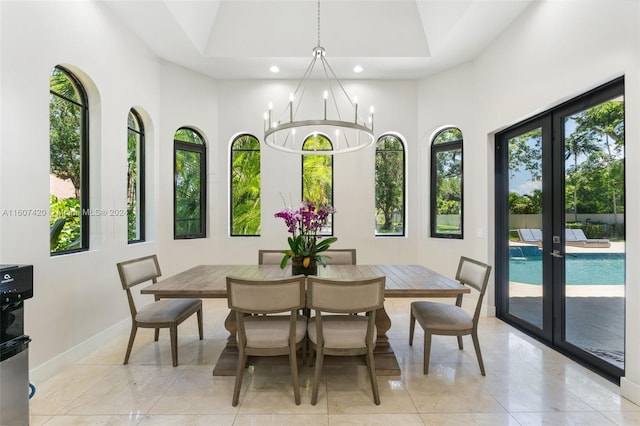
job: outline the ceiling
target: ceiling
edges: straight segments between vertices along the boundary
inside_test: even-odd
[[[218,79],[299,79],[311,61],[312,50],[318,43],[318,3],[313,0],[119,0],[100,3],[162,59]],[[516,19],[535,0],[323,0],[320,4],[320,45],[326,49],[328,62],[340,79],[414,79],[428,76],[473,59]],[[268,71],[273,64],[280,68],[279,74]],[[356,75],[352,69],[359,64],[364,70]]]

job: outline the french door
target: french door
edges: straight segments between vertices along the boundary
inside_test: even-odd
[[[558,107],[503,131],[496,136],[496,286],[497,316],[616,382],[624,373],[625,204],[624,157],[624,80],[620,78],[591,91]]]

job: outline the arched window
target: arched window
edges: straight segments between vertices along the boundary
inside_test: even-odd
[[[312,201],[316,206],[327,205],[333,205],[333,155],[314,154],[302,155],[302,201]],[[308,151],[324,151],[332,149],[332,143],[325,135],[319,134],[313,134],[305,139],[303,146],[303,150]],[[325,228],[320,234],[323,235],[333,235],[332,214]]]
[[[203,137],[193,129],[182,127],[174,135],[174,239],[201,238],[206,237],[206,148]]]
[[[131,243],[145,241],[145,139],[144,126],[140,116],[133,107],[129,112],[128,117],[127,152],[127,202],[128,242]]]
[[[432,141],[431,150],[431,236],[439,238],[450,238],[463,239],[463,138],[462,133],[458,128],[448,127],[436,133]]]
[[[400,138],[391,134],[380,136],[376,144],[375,165],[375,178],[376,236],[403,236],[405,219],[405,156],[404,145]]]
[[[232,236],[259,236],[261,228],[261,203],[260,144],[257,138],[248,134],[244,134],[235,138],[231,145],[230,168],[231,172],[230,183],[231,210],[230,215],[230,232]]]
[[[86,92],[78,78],[65,68],[56,65],[50,75],[50,251],[52,255],[81,251],[89,249],[89,151],[88,128],[88,101]]]

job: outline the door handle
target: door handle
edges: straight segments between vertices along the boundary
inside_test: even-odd
[[[555,249],[551,253],[550,252],[551,256],[558,258],[562,258],[564,257],[563,254],[561,254],[559,250]]]

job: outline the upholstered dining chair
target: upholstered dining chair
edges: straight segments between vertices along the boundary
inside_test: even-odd
[[[475,289],[480,293],[472,316],[462,308],[462,295],[457,296],[456,305],[426,301],[411,302],[409,344],[412,346],[416,319],[424,331],[424,351],[423,370],[424,374],[428,374],[430,355],[431,335],[444,335],[457,336],[459,350],[463,349],[462,335],[471,335],[482,376],[486,375],[480,349],[477,331],[482,302],[486,289],[491,269],[489,265],[463,256],[460,259],[456,275],[456,280]]]
[[[290,364],[295,404],[300,405],[300,396],[297,361],[297,350],[304,347],[308,319],[297,312],[305,306],[305,278],[301,276],[271,280],[251,280],[227,276],[226,280],[228,307],[235,312],[237,326],[237,337],[238,355],[236,376],[232,401],[233,406],[237,405],[248,356],[269,356],[288,355]],[[288,315],[281,314],[288,311]]]
[[[258,265],[280,265],[284,255],[283,253],[284,249],[282,250],[260,249],[258,252]]]
[[[356,249],[329,249],[324,252],[320,254],[323,255],[326,264],[341,265],[356,265]]]
[[[376,310],[383,308],[385,281],[385,276],[366,279],[349,281],[324,279],[307,276],[307,307],[315,312],[308,325],[308,337],[312,351],[316,353],[315,369],[311,401],[312,406],[317,403],[319,386],[324,355],[343,356],[364,355],[368,369],[374,401],[376,405],[380,404],[373,354],[377,333],[375,322]],[[366,313],[366,315],[352,315],[357,313]]]
[[[203,337],[202,300],[197,298],[183,299],[162,299],[138,308],[131,290],[136,285],[147,282],[156,283],[161,274],[156,254],[118,263],[117,268],[122,286],[126,292],[132,319],[132,326],[129,340],[123,364],[127,365],[138,328],[155,328],[154,341],[158,341],[160,328],[169,328],[172,359],[175,368],[178,364],[177,326],[193,314],[197,314],[198,327],[200,341]]]

